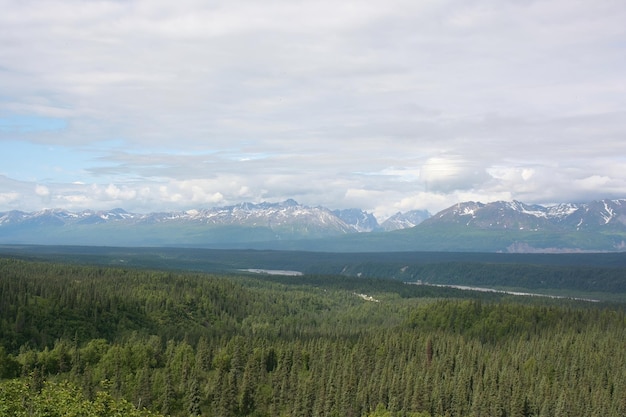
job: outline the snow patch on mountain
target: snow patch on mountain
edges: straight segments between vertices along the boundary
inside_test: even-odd
[[[626,200],[603,200],[584,204],[580,203],[568,203],[549,206],[531,205],[516,201],[498,201],[485,204],[473,202],[458,203],[438,213],[427,221],[428,227],[435,227],[440,223],[458,224],[467,227],[492,230],[505,229],[509,230],[513,229],[529,231],[558,231],[595,230],[599,227],[603,227],[607,230],[617,230],[626,231]]]
[[[431,216],[429,212],[425,210],[412,210],[405,213],[397,213],[386,220],[381,224],[381,229],[385,231],[390,231],[410,228],[414,227],[418,225]]]
[[[361,233],[379,230],[380,227],[375,216],[367,212],[357,208],[353,208],[351,209],[335,210],[331,213],[336,216],[356,231]]]
[[[571,203],[564,203],[566,204],[561,204],[549,206],[548,205],[546,213],[548,218],[557,219],[561,219],[565,218],[569,216],[575,212],[580,209],[580,205]]]
[[[470,201],[456,204],[432,216],[427,211],[419,210],[395,214],[380,224],[373,215],[360,209],[330,210],[322,206],[314,207],[300,205],[292,199],[278,203],[244,203],[224,207],[191,209],[184,211],[141,214],[127,212],[120,208],[101,211],[86,210],[76,213],[58,209],[46,209],[31,213],[12,211],[0,213],[0,243],[34,243],[57,244],[61,238],[63,244],[109,244],[148,245],[179,244],[183,245],[204,244],[218,245],[224,242],[254,242],[285,241],[334,237],[348,234],[389,231],[416,227],[416,233],[437,237],[442,230],[461,236],[468,229],[519,231],[535,234],[533,239],[540,239],[538,233],[547,232],[554,240],[573,232],[582,231],[620,236],[626,234],[626,200],[604,200],[587,203],[571,203],[546,206],[525,204],[520,201],[483,203]],[[609,248],[620,250],[621,239],[611,243]],[[519,244],[526,242],[521,235]]]

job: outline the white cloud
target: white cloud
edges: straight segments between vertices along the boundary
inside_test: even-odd
[[[7,192],[3,193],[0,193],[0,204],[4,206],[9,206],[16,202],[20,198],[20,194],[19,194],[15,192]]]
[[[121,188],[113,184],[109,184],[104,191],[104,192],[108,199],[113,200],[130,200],[136,198],[137,194],[135,190],[125,187]]]
[[[479,184],[487,180],[489,177],[484,168],[478,165],[477,161],[471,161],[463,157],[454,155],[450,156],[439,156],[430,158],[421,166],[420,179],[425,183],[427,190],[446,192],[462,189],[470,189]]]
[[[186,180],[172,183],[172,187],[177,187],[180,192],[185,196],[185,200],[193,204],[199,204],[204,205],[209,204],[214,205],[224,202],[224,196],[218,191],[211,192],[215,185],[213,181],[197,180]]]
[[[596,175],[592,175],[592,176],[581,179],[576,181],[577,185],[579,185],[582,189],[589,190],[596,190],[600,188],[604,188],[611,183],[611,179],[609,177],[605,176]]]
[[[530,180],[533,176],[535,172],[535,170],[531,168],[523,168],[521,172],[521,176],[524,181],[526,181]]]
[[[0,141],[42,144],[41,154],[20,156],[46,161],[45,144],[68,150],[52,163],[61,169],[27,174],[0,159],[6,181],[0,181],[0,208],[21,207],[35,209],[42,204],[78,207],[119,205],[146,210],[293,198],[303,203],[340,208],[355,206],[390,214],[400,209],[427,208],[433,211],[464,197],[482,200],[509,198],[538,203],[626,195],[626,170],[620,156],[626,153],[626,67],[624,50],[626,6],[620,2],[547,0],[542,2],[494,1],[311,1],[223,2],[144,0],[87,2],[76,0],[41,2],[1,0],[0,26],[4,29],[0,50],[1,115],[55,118],[63,129],[11,131],[0,124]]]
[[[48,187],[43,185],[41,185],[37,184],[35,188],[35,194],[42,197],[46,197],[50,195],[50,191]]]
[[[86,209],[94,207],[94,201],[86,195],[74,194],[69,194],[67,195],[61,195],[57,197],[57,201],[64,203],[66,203],[62,205],[67,206],[68,203],[70,209]],[[95,209],[100,208],[96,206]]]

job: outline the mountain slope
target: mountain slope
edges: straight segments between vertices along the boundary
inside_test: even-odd
[[[280,203],[243,203],[238,205],[180,212],[137,214],[118,209],[107,211],[86,211],[74,213],[63,210],[51,209],[30,213],[15,211],[0,213],[0,243],[29,243],[97,245],[200,245],[217,246],[223,244],[323,238],[357,232],[357,225],[347,223],[325,207],[304,207],[291,199]]]
[[[414,227],[430,217],[430,213],[425,210],[413,210],[408,212],[404,213],[399,212],[392,216],[386,220],[381,224],[381,229],[387,231],[399,230]]]
[[[357,232],[370,232],[381,229],[375,216],[360,209],[354,208],[353,209],[335,210],[334,209],[333,214],[350,226]]]
[[[509,202],[499,201],[486,204],[477,202],[468,202],[456,204],[438,213],[424,221],[424,225],[439,224],[445,223],[450,224],[464,225],[471,228],[496,230],[511,229],[542,231],[558,230],[563,231],[579,231],[583,230],[602,231],[626,231],[626,200],[601,200],[583,204],[563,204],[546,207],[539,205],[529,205],[516,201]]]
[[[423,222],[419,227],[419,240],[444,241],[455,250],[484,250],[488,251],[523,252],[614,251],[623,249],[626,241],[626,200],[603,200],[584,204],[565,204],[547,207],[536,205],[528,205],[517,201],[509,202],[500,201],[486,204],[474,202],[460,203],[438,213]]]
[[[142,214],[130,213],[123,210],[71,212],[53,209],[30,213],[15,211],[0,213],[0,243],[112,246],[171,246],[330,251],[346,252],[411,251],[540,252],[622,251],[626,249],[626,200],[601,200],[584,204],[571,203],[552,206],[530,205],[518,201],[485,203],[467,202],[456,204],[426,219],[427,212],[417,211],[395,215],[379,226],[373,215],[358,209],[332,211],[326,208],[303,206],[292,200],[277,203],[245,203],[232,206],[177,212]]]

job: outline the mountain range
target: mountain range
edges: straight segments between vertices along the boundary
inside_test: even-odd
[[[0,213],[0,244],[84,245],[99,246],[180,246],[222,248],[280,249],[349,252],[366,251],[461,251],[506,252],[539,252],[620,251],[626,249],[626,200],[603,200],[586,203],[571,203],[547,206],[501,201],[489,203],[467,202],[456,204],[434,215],[422,210],[399,213],[380,223],[374,215],[360,209],[335,210],[301,205],[292,199],[277,203],[245,203],[229,206],[185,211],[141,214],[128,212],[122,209],[74,212],[58,209],[50,209],[34,212],[11,211]]]

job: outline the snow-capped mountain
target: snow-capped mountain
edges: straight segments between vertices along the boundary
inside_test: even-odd
[[[500,201],[485,204],[478,202],[466,202],[457,204],[436,214],[423,223],[428,226],[440,223],[452,223],[480,229],[510,229],[540,231],[549,231],[560,230],[564,231],[595,230],[599,228],[610,229],[626,230],[626,200],[602,200],[584,204],[569,203],[551,206],[530,205],[517,201],[508,202]]]
[[[489,203],[467,202],[456,204],[430,217],[423,211],[400,213],[379,224],[373,215],[359,209],[338,210],[300,205],[292,199],[277,203],[244,203],[230,206],[174,212],[141,214],[128,212],[122,209],[74,212],[56,209],[48,209],[30,213],[14,211],[0,213],[0,244],[92,245],[97,246],[185,246],[223,248],[249,248],[336,251],[453,251],[519,252],[626,251],[626,200],[606,200],[545,206],[503,201]]]
[[[370,232],[379,230],[380,227],[375,216],[360,209],[354,208],[352,209],[334,210],[332,213],[347,224],[351,226],[356,232]]]
[[[437,213],[416,227],[413,237],[416,246],[426,246],[424,242],[429,242],[429,250],[527,252],[623,251],[626,247],[626,200],[601,200],[588,203],[571,203],[549,206],[531,205],[516,201],[499,201],[490,203],[470,202],[459,203]]]
[[[414,227],[421,223],[430,217],[430,213],[425,210],[413,210],[405,213],[398,212],[394,215],[390,217],[381,224],[381,229],[385,231],[390,231],[403,229],[410,228]]]
[[[95,223],[102,223],[115,220],[133,219],[139,217],[139,215],[128,213],[122,209],[116,209],[108,211],[98,211],[86,210],[81,212],[75,213],[60,209],[45,209],[40,211],[28,213],[20,211],[13,211],[0,213],[0,227],[4,227],[22,225],[62,225],[74,223],[82,223],[86,224]]]
[[[198,210],[189,210],[184,212],[162,213],[155,213],[145,216],[142,221],[157,223],[168,222],[172,223],[181,222],[188,222],[199,225],[256,227],[267,228],[278,232],[288,230],[294,231],[299,230],[313,235],[318,234],[340,234],[353,232],[353,228],[333,214],[329,209],[321,207],[310,207],[301,205],[291,199],[277,203],[242,203],[237,205]]]
[[[103,211],[85,210],[77,213],[56,209],[49,209],[30,213],[15,211],[0,213],[0,243],[111,244],[196,244],[205,243],[285,240],[320,238],[374,230],[379,227],[374,216],[358,209],[335,212],[323,207],[312,207],[301,205],[291,199],[277,203],[242,203],[237,205],[185,211],[142,214],[128,212],[122,209]]]
[[[580,205],[575,209],[570,212],[567,216],[563,216],[562,221],[563,225],[580,231],[589,230],[607,229],[622,230],[626,230],[626,200],[602,200]]]
[[[478,202],[470,202],[460,203],[438,213],[430,219],[425,222],[426,226],[432,223],[442,222],[451,223],[482,229],[522,229],[535,230],[544,229],[550,227],[551,223],[548,219],[548,213],[546,208],[538,205],[527,205],[518,201],[508,202],[500,201],[486,204]]]

